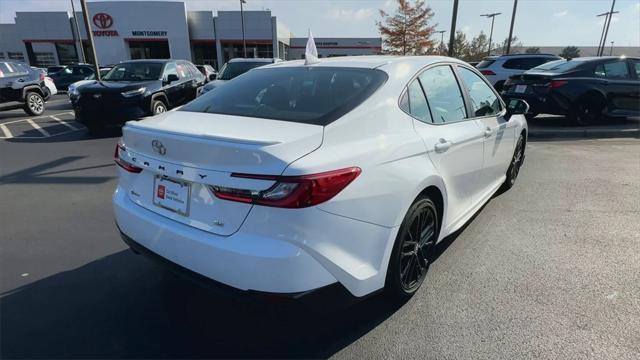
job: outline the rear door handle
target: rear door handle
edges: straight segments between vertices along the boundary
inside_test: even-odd
[[[442,138],[440,138],[438,142],[439,143],[436,143],[434,147],[436,152],[439,153],[441,153],[447,151],[451,146],[452,144],[453,143]]]
[[[493,130],[489,127],[487,127],[484,132],[484,136],[486,137],[490,137],[493,133]]]

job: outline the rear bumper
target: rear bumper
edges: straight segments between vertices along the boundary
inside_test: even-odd
[[[330,214],[320,210],[311,208],[306,210],[313,212],[313,218],[306,222],[282,215],[283,220],[272,211],[267,214],[260,214],[261,207],[254,207],[240,230],[229,236],[219,236],[175,221],[146,209],[130,201],[123,188],[119,187],[114,194],[113,200],[116,222],[125,240],[135,249],[144,249],[178,266],[239,291],[272,293],[293,297],[339,282],[353,295],[359,297],[369,294],[383,287],[386,273],[386,267],[392,244],[397,228],[387,228]],[[360,248],[359,254],[349,249]],[[273,211],[291,209],[268,209]]]
[[[560,101],[554,97],[549,95],[526,94],[504,93],[503,92],[502,97],[507,103],[511,99],[520,99],[524,100],[529,104],[530,108],[529,113],[539,113],[559,115],[567,115],[569,107],[566,102]]]

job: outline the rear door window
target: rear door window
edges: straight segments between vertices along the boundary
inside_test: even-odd
[[[631,64],[636,76],[636,79],[640,79],[640,60],[631,59]]]
[[[480,69],[485,68],[486,68],[492,65],[495,61],[494,59],[485,59],[476,65],[476,68]]]
[[[370,69],[329,67],[320,66],[316,67],[284,67],[261,69],[256,69],[234,79],[220,88],[212,90],[181,108],[180,111],[199,112],[271,119],[321,125],[326,125],[350,111],[372,95],[387,79],[386,73],[380,70]],[[215,122],[215,117],[210,118]]]
[[[459,121],[467,117],[464,100],[454,73],[450,66],[446,65],[432,68],[425,71],[419,76],[420,82],[425,92],[431,111],[434,123],[439,124]]]

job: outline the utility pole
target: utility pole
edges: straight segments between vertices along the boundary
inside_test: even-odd
[[[491,56],[492,37],[494,25],[495,16],[502,14],[500,13],[492,13],[490,14],[485,14],[479,15],[482,17],[491,18],[491,28],[490,32],[489,43],[488,56]]]
[[[449,57],[453,57],[454,53],[454,45],[456,28],[456,24],[458,8],[458,0],[454,0],[453,9],[452,21],[450,35],[448,54]]]
[[[602,55],[604,51],[604,46],[605,46],[608,33],[609,27],[610,26],[613,14],[617,13],[619,12],[614,12],[615,2],[615,0],[613,0],[611,9],[609,13],[608,19],[609,19],[606,26],[606,29],[603,40],[603,45],[599,56],[603,56]]]
[[[86,58],[84,53],[84,49],[82,45],[82,41],[81,37],[80,30],[74,5],[74,0],[70,0],[73,14],[73,20],[74,18],[76,36],[78,41],[80,51],[78,52],[81,56],[81,62],[86,62]]]
[[[80,0],[83,16],[85,28],[87,35],[88,40],[93,56],[95,71],[96,80],[99,82],[101,81],[100,71],[99,70],[98,59],[96,53],[95,45],[91,28],[88,11],[86,3],[86,0]]]
[[[613,46],[614,45],[614,41],[611,41],[610,53],[609,56],[612,56]]]
[[[241,22],[242,32],[243,50],[244,58],[248,57],[247,56],[246,47],[245,34],[244,21],[243,4],[247,3],[246,2],[245,0],[240,0],[241,14]]]
[[[518,0],[514,0],[513,10],[512,15],[511,21],[509,34],[507,42],[506,51],[507,56],[510,52],[510,50],[512,39],[512,37],[515,19],[516,13],[517,4]]]
[[[443,30],[439,30],[441,31],[436,31],[433,33],[437,33],[441,34],[441,41],[440,48],[438,52],[438,55],[442,55],[442,49],[444,46],[443,39],[444,33],[447,31]]]
[[[608,20],[609,13],[607,12],[595,16],[597,17],[606,16],[603,24],[603,28],[601,34],[596,55],[599,56],[601,48],[603,47],[603,41],[606,24]]]

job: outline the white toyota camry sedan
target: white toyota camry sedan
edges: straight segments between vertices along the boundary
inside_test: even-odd
[[[506,190],[513,186],[524,159],[527,125],[524,116],[529,105],[518,99],[506,105],[478,71],[462,61],[444,57],[407,57],[365,56],[325,59],[310,66],[299,60],[256,68],[176,110],[137,122],[127,122],[115,151],[115,160],[119,167],[119,183],[113,197],[115,217],[124,240],[133,248],[219,286],[239,291],[295,296],[338,283],[357,298],[382,289],[401,297],[410,297],[423,283],[436,243],[463,226],[498,190]]]

